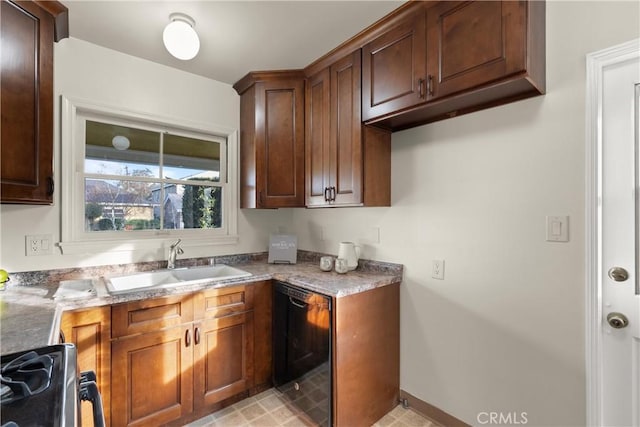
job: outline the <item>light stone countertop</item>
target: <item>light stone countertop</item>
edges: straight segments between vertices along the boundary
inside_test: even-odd
[[[373,289],[402,281],[402,265],[362,261],[357,269],[344,274],[321,271],[313,256],[300,261],[300,256],[296,265],[268,264],[260,257],[237,263],[226,262],[253,274],[252,276],[238,279],[208,282],[112,295],[107,292],[102,275],[113,274],[113,268],[107,269],[101,274],[99,269],[79,269],[75,278],[73,273],[58,277],[54,275],[48,277],[49,281],[43,280],[37,284],[10,286],[0,293],[0,354],[10,353],[57,343],[60,318],[63,311],[115,304],[170,295],[186,294],[204,289],[217,288],[274,279],[320,293],[339,298]],[[75,279],[92,278],[97,293],[84,298],[63,300],[54,300],[53,296],[57,289],[60,280]],[[58,280],[51,280],[52,276]]]

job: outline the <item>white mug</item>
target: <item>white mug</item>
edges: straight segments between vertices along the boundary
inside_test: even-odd
[[[323,271],[331,271],[333,268],[333,257],[329,256],[322,256],[320,259],[320,269]]]
[[[348,272],[349,271],[349,267],[346,259],[342,258],[337,258],[335,261],[335,271],[340,274],[343,274]]]

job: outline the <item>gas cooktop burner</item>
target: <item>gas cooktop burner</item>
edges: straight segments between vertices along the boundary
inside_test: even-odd
[[[53,358],[48,355],[39,355],[35,351],[31,351],[16,358],[3,365],[0,371],[0,380],[1,388],[0,390],[1,404],[7,404],[39,393],[45,390],[50,384],[53,365]]]

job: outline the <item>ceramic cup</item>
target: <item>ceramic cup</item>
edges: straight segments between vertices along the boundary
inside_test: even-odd
[[[331,271],[333,268],[334,260],[333,262],[333,257],[329,256],[322,256],[320,259],[320,269],[323,271]]]
[[[347,260],[343,258],[337,258],[335,261],[335,271],[338,273],[343,274],[350,270],[349,269],[349,268]]]

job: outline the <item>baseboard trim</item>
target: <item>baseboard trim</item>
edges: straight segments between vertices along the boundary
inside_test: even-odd
[[[444,427],[471,427],[471,426],[453,416],[430,404],[421,400],[418,398],[403,390],[400,390],[400,399],[407,399],[410,408],[427,418],[432,420]]]

